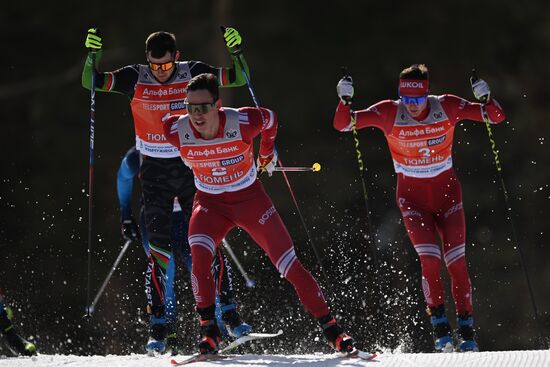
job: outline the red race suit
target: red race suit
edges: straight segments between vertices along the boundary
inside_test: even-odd
[[[499,104],[493,99],[487,104],[472,103],[456,96],[447,94],[438,96],[429,95],[427,108],[416,118],[411,117],[401,101],[384,100],[364,110],[353,112],[357,129],[368,127],[376,127],[382,130],[387,140],[397,176],[396,198],[409,237],[419,256],[422,269],[422,285],[425,298],[429,308],[444,304],[444,295],[441,282],[440,267],[442,256],[450,275],[453,295],[457,314],[472,313],[472,290],[465,257],[465,222],[460,183],[452,167],[452,148],[454,128],[459,121],[466,119],[481,122],[486,118],[490,123],[495,124],[502,122],[505,116]],[[333,122],[335,128],[340,131],[350,131],[352,127],[350,107],[340,102],[336,111]],[[438,236],[442,240],[439,246]]]
[[[210,267],[217,247],[221,241],[232,228],[237,227],[243,228],[267,254],[277,269],[294,287],[304,307],[317,319],[330,313],[318,283],[302,265],[296,256],[292,240],[278,213],[257,177],[257,169],[254,162],[253,139],[261,133],[260,154],[267,155],[273,151],[277,127],[277,118],[272,110],[245,107],[237,109],[223,108],[218,111],[220,122],[218,133],[214,138],[206,140],[194,129],[187,115],[170,117],[164,125],[164,131],[170,143],[179,149],[182,159],[193,171],[197,188],[189,228],[189,243],[192,255],[192,285],[197,307],[201,309],[214,305],[214,284]]]

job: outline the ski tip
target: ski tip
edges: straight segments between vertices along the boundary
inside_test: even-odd
[[[368,361],[370,361],[376,358],[377,356],[377,354],[375,353],[371,353],[363,351],[358,351],[357,356],[359,358]]]
[[[356,349],[351,352],[350,352],[346,355],[351,358],[357,358],[368,361],[372,360],[377,357],[377,354],[376,353],[372,353]]]
[[[370,353],[366,353],[370,355],[369,356],[367,360],[371,360],[375,359],[378,355],[375,353],[370,354],[372,353]]]

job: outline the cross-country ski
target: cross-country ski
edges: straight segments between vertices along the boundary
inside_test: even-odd
[[[181,365],[203,361],[222,359],[230,357],[224,353],[226,353],[238,347],[239,346],[251,341],[271,338],[279,336],[283,333],[281,329],[279,332],[270,334],[268,333],[251,333],[240,337],[231,342],[227,345],[221,348],[217,354],[199,354],[191,356],[190,358],[179,361],[172,359],[171,362],[172,365]]]

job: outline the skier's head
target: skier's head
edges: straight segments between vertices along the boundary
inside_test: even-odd
[[[423,64],[414,64],[400,71],[399,80],[399,86],[398,90],[401,101],[411,116],[416,117],[422,113],[428,105],[427,98],[429,91],[429,75],[428,68]]]
[[[175,62],[179,57],[179,52],[176,48],[176,38],[174,34],[162,31],[158,31],[149,35],[145,42],[146,46],[145,51],[150,70],[157,80],[164,82],[168,80],[172,75],[175,69]]]
[[[199,133],[202,137],[208,139],[212,138],[217,134],[219,126],[219,120],[218,109],[222,106],[219,97],[219,90],[217,78],[214,74],[207,73],[203,73],[192,78],[187,86],[187,109],[189,117],[193,126]]]

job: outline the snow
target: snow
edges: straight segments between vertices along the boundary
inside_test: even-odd
[[[259,367],[263,366],[276,367],[318,367],[346,366],[407,367],[521,367],[550,367],[550,350],[536,350],[534,351],[512,351],[469,353],[429,354],[382,353],[372,362],[355,359],[342,358],[334,354],[286,355],[254,355],[250,354],[233,356],[228,359],[209,362],[200,362],[191,365],[195,367],[239,367],[248,366]],[[60,367],[64,366],[71,367],[171,367],[170,360],[174,358],[170,356],[149,357],[145,355],[133,354],[125,356],[117,356],[113,355],[103,356],[47,355],[40,355],[32,358],[26,357],[0,359],[0,367]],[[187,357],[179,356],[174,359],[179,361]]]

